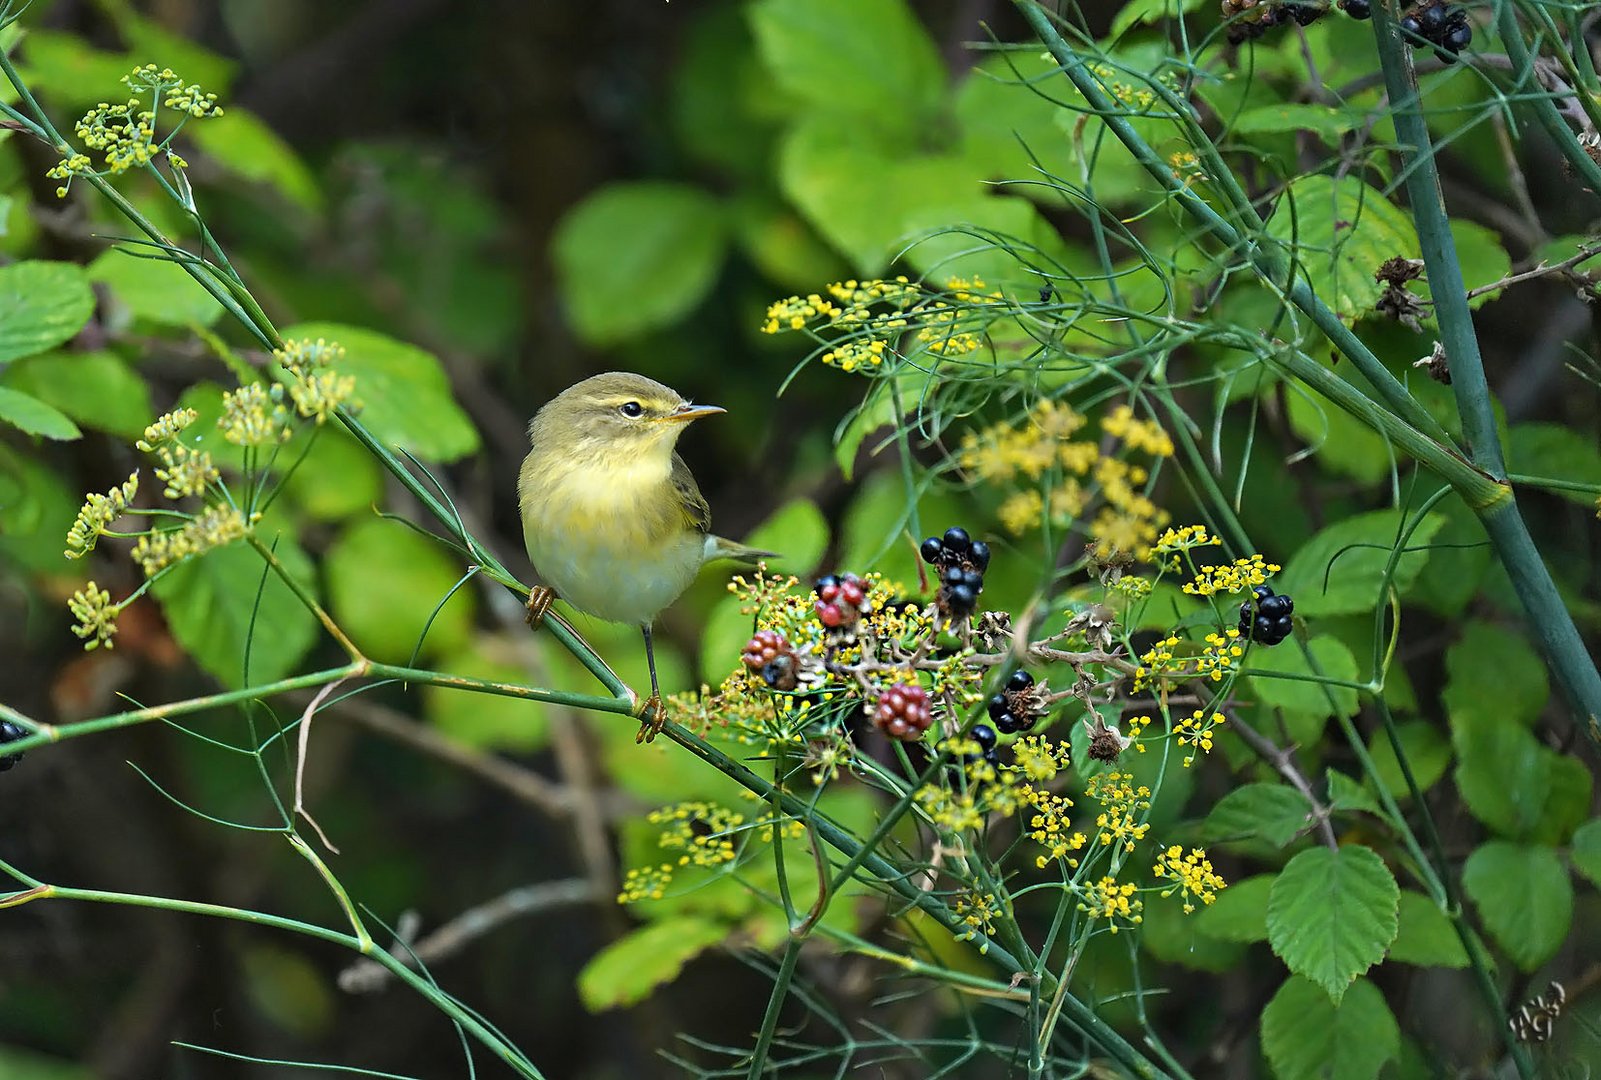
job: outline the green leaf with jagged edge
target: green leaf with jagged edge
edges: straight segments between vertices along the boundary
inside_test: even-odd
[[[1601,888],[1601,818],[1593,819],[1576,829],[1572,837],[1570,857],[1573,867],[1595,885]]]
[[[1268,916],[1269,941],[1274,951],[1293,972],[1307,977],[1322,987],[1336,1004],[1354,979],[1381,960],[1396,934],[1398,885],[1382,858],[1368,847],[1350,844],[1334,850],[1319,846],[1297,854],[1281,871],[1269,897]]]
[[[1203,839],[1213,843],[1250,839],[1263,839],[1276,848],[1282,848],[1312,826],[1312,806],[1302,794],[1288,785],[1272,783],[1251,783],[1231,790],[1215,804],[1202,825]]]
[[[1502,719],[1493,699],[1454,706],[1451,711],[1452,739],[1458,762],[1454,777],[1458,790],[1471,813],[1493,831],[1504,836],[1547,843],[1561,843],[1587,815],[1593,778],[1582,762],[1544,746],[1530,730]]]
[[[461,651],[470,638],[476,603],[476,591],[469,585],[457,589],[436,613],[435,609],[462,577],[465,570],[444,547],[398,522],[369,517],[347,526],[327,552],[324,567],[329,604],[336,622],[365,654],[380,661],[405,664],[415,651],[422,658]],[[427,635],[418,650],[418,642],[426,627]]]
[[[1450,744],[1434,724],[1424,721],[1412,721],[1396,725],[1396,737],[1419,790],[1426,792],[1443,776],[1451,761],[1452,751]],[[1369,750],[1376,774],[1392,797],[1399,800],[1411,797],[1393,745],[1383,729],[1373,731],[1369,741]]]
[[[1267,913],[1270,895],[1278,874],[1260,874],[1235,882],[1217,893],[1213,903],[1201,909],[1195,916],[1199,929],[1208,936],[1226,941],[1249,943],[1268,940]]]
[[[1385,570],[1404,523],[1400,510],[1382,510],[1350,516],[1323,529],[1304,544],[1289,560],[1273,585],[1279,592],[1293,595],[1297,614],[1303,616],[1371,613],[1384,598]],[[1429,557],[1428,543],[1444,524],[1444,518],[1431,513],[1409,534],[1408,550],[1397,559],[1391,583],[1402,594],[1417,577]]]
[[[231,103],[224,114],[189,126],[185,132],[208,157],[225,171],[246,180],[269,186],[298,208],[308,213],[317,211],[322,206],[322,194],[312,172],[291,146],[256,115]]]
[[[680,916],[655,921],[632,931],[610,944],[592,958],[579,974],[577,983],[580,1000],[591,1013],[634,1004],[645,998],[655,989],[676,979],[687,963],[731,934],[734,928],[723,922],[691,916]]]
[[[1536,721],[1549,698],[1550,690],[1546,667],[1525,636],[1511,629],[1482,620],[1471,620],[1463,627],[1461,637],[1447,649],[1445,659],[1447,679],[1442,698],[1448,712],[1458,708],[1471,709],[1483,702],[1494,701],[1498,716],[1504,720],[1529,726]]]
[[[1509,469],[1519,474],[1601,485],[1601,448],[1597,447],[1594,437],[1562,425],[1549,423],[1522,423],[1512,426],[1508,434],[1507,460]],[[1593,492],[1552,489],[1554,495],[1587,506],[1594,506],[1597,500]],[[1529,485],[1521,485],[1522,491],[1539,490]]]
[[[904,0],[758,0],[747,9],[758,52],[780,86],[807,107],[802,111],[826,117],[830,124],[861,127],[914,140],[934,114],[945,93],[946,71],[934,41]]]
[[[90,279],[107,287],[126,314],[121,321],[126,324],[127,316],[169,326],[212,325],[223,315],[224,309],[218,301],[179,264],[165,259],[153,248],[131,245],[125,248],[111,248],[100,254],[86,269]]]
[[[1396,1021],[1380,990],[1366,979],[1356,979],[1343,999],[1335,1003],[1312,982],[1295,974],[1286,980],[1263,1011],[1261,1025],[1263,1051],[1279,1080],[1373,1080],[1400,1051],[1400,1034]]]
[[[314,615],[248,544],[238,542],[177,564],[151,586],[175,638],[202,668],[228,687],[246,686],[246,662],[249,684],[279,679],[290,672],[315,642],[319,626]],[[294,580],[315,596],[315,576],[310,559],[288,534],[275,539],[258,528],[258,533]]]
[[[401,446],[424,458],[447,463],[477,452],[480,442],[476,429],[452,396],[449,380],[435,355],[375,331],[336,323],[313,322],[298,324],[283,330],[283,339],[323,339],[340,344],[346,352],[332,367],[340,373],[355,377],[354,399],[360,405],[359,419],[379,441],[391,446]]]
[[[1463,866],[1463,888],[1474,904],[1488,933],[1524,972],[1532,972],[1554,956],[1566,938],[1572,922],[1574,900],[1571,880],[1554,848],[1494,840],[1477,847]]]
[[[65,413],[81,426],[104,431],[134,441],[155,418],[148,383],[119,356],[107,350],[80,352],[50,352],[20,359],[0,370],[0,384],[27,393]]]
[[[82,433],[72,419],[54,407],[29,394],[6,387],[0,387],[0,423],[8,424],[26,433],[56,440],[72,440],[80,438]]]
[[[1333,711],[1343,715],[1353,715],[1359,707],[1357,691],[1347,686],[1338,686],[1310,680],[1326,679],[1353,682],[1359,677],[1356,661],[1345,643],[1329,635],[1320,635],[1307,642],[1310,662],[1295,638],[1272,647],[1252,646],[1244,662],[1250,686],[1263,703],[1306,715],[1329,716]],[[1301,598],[1296,594],[1295,599],[1299,611]]]
[[[1381,264],[1393,257],[1418,258],[1418,239],[1410,218],[1377,190],[1351,175],[1337,179],[1316,173],[1294,180],[1280,197],[1266,226],[1268,235],[1293,249],[1299,272],[1336,313],[1348,321],[1375,315],[1374,307],[1383,289],[1373,276]]]
[[[728,241],[727,214],[712,195],[689,185],[660,182],[615,183],[599,189],[566,214],[556,227],[551,249],[563,304],[577,335],[591,345],[612,345],[672,323],[692,310],[710,292],[723,261]]]
[[[1326,796],[1331,812],[1364,812],[1381,815],[1383,811],[1373,795],[1359,782],[1342,772],[1331,768],[1326,771]]]
[[[75,336],[86,325],[94,310],[94,295],[82,268],[68,262],[24,261],[0,267],[0,364],[55,348]]]
[[[1399,895],[1397,933],[1386,960],[1428,967],[1467,968],[1470,962],[1461,940],[1449,918],[1434,901],[1424,894],[1403,889]]]

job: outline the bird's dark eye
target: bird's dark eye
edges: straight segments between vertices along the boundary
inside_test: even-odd
[[[643,415],[644,410],[640,403],[636,401],[629,401],[619,406],[619,412],[624,416],[630,418],[638,418]]]

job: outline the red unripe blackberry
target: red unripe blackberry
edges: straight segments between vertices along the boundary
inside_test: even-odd
[[[769,629],[757,632],[744,647],[741,660],[748,669],[755,671],[782,655],[792,654],[792,648],[783,635],[774,630]]]
[[[867,584],[854,574],[840,575],[829,575],[818,580],[815,590],[814,611],[825,627],[832,629],[853,626],[863,613],[866,606]]]
[[[889,686],[881,693],[872,717],[874,725],[890,737],[902,741],[917,741],[932,724],[931,704],[926,690],[916,683],[897,683]]]

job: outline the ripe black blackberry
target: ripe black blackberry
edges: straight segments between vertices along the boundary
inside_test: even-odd
[[[1414,49],[1432,45],[1438,59],[1447,64],[1456,62],[1459,53],[1472,43],[1472,31],[1467,12],[1442,0],[1429,0],[1410,9],[1399,21],[1403,36]]]
[[[990,549],[983,541],[973,541],[967,531],[959,526],[952,526],[940,537],[929,537],[922,542],[919,549],[922,559],[938,570],[939,588],[935,601],[941,614],[947,617],[968,617],[973,613],[983,586],[983,576],[990,560]]]
[[[1359,20],[1368,20],[1371,16],[1371,0],[1339,0],[1339,6],[1349,17]]]
[[[1272,646],[1284,641],[1293,631],[1293,599],[1287,595],[1277,594],[1267,585],[1260,585],[1253,588],[1253,597],[1241,605],[1238,629],[1241,636],[1263,645]]]
[[[25,729],[10,721],[0,720],[0,745],[20,740],[31,734]],[[0,756],[0,772],[6,771],[22,761],[25,755],[20,752],[7,755]]]

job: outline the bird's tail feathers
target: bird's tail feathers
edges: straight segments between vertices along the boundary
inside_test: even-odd
[[[727,559],[754,566],[765,559],[775,559],[780,557],[778,553],[754,548],[714,535],[707,535],[703,562]]]

